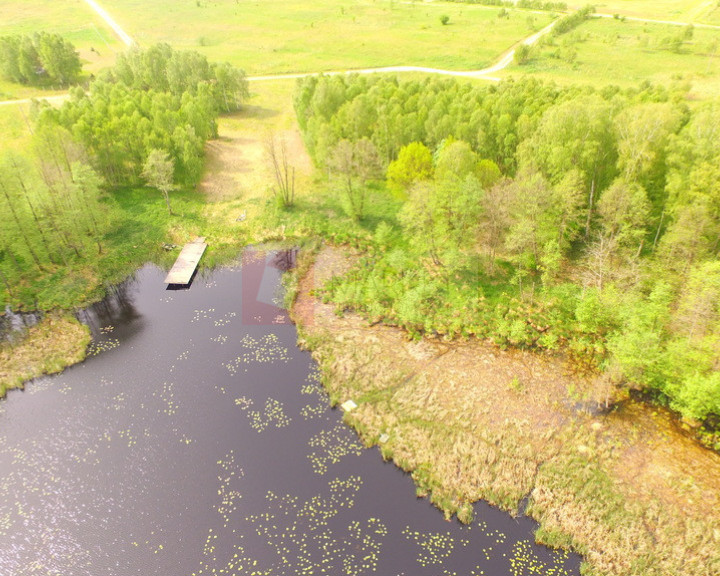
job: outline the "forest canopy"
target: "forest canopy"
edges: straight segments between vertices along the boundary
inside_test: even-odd
[[[23,84],[38,85],[54,85],[65,86],[78,82],[82,69],[80,58],[73,44],[65,39],[61,35],[44,32],[39,32],[32,35],[0,36],[0,76],[7,80]]]
[[[636,89],[569,87],[528,79],[478,87],[452,80],[401,81],[391,77],[335,76],[299,80],[294,103],[308,148],[317,164],[327,168],[341,197],[350,197],[345,181],[355,175],[355,196],[372,187],[372,178],[358,179],[354,165],[338,163],[338,150],[362,148],[366,157],[375,158],[387,180],[388,193],[401,199],[395,214],[379,223],[362,262],[350,275],[331,284],[326,293],[341,308],[357,309],[373,320],[400,325],[414,333],[492,337],[500,344],[571,352],[579,362],[599,368],[611,384],[653,392],[686,415],[700,419],[720,415],[720,186],[720,101],[714,100],[689,108],[682,93],[646,84]],[[350,216],[361,220],[364,214],[348,210]]]

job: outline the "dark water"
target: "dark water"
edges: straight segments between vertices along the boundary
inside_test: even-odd
[[[295,348],[296,330],[273,300],[288,256],[246,251],[241,265],[196,278],[189,291],[165,291],[162,271],[149,265],[86,316],[97,336],[90,359],[58,376],[35,381],[22,392],[12,392],[0,406],[0,571],[3,576],[199,575],[348,575],[560,576],[578,573],[579,559],[532,544],[532,521],[513,518],[486,505],[477,505],[475,523],[468,527],[444,521],[441,513],[416,496],[411,480],[392,465],[383,463],[377,449],[362,449],[354,433],[342,424],[340,411],[329,409],[310,355]]]
[[[24,313],[13,312],[8,305],[4,311],[0,311],[0,342],[8,342],[12,344],[21,339],[28,328],[37,324],[42,319],[42,314],[38,312]]]

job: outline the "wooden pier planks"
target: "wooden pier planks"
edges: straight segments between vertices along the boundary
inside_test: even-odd
[[[184,246],[173,266],[165,278],[165,283],[172,284],[185,285],[189,283],[196,269],[199,262],[207,247],[204,237],[200,237]]]

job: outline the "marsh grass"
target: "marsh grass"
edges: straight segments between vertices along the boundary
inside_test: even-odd
[[[516,514],[525,495],[531,494],[525,513],[541,522],[535,539],[548,545],[575,550],[584,555],[583,575],[711,576],[720,569],[720,520],[711,486],[720,466],[715,456],[681,441],[673,430],[645,420],[647,408],[637,406],[626,416],[593,417],[567,410],[571,387],[560,364],[512,352],[489,351],[480,344],[451,344],[430,338],[413,343],[401,331],[380,325],[370,326],[356,315],[335,316],[330,305],[319,303],[309,292],[329,278],[322,268],[343,269],[337,263],[339,249],[324,247],[317,254],[313,267],[304,261],[293,311],[304,345],[312,350],[321,367],[323,384],[335,404],[352,398],[359,407],[343,416],[346,423],[354,427],[366,446],[378,445],[382,456],[413,476],[418,497],[426,497],[446,515],[467,522],[473,520],[471,503],[481,498]],[[688,462],[704,460],[703,475],[678,459],[669,447],[687,454]],[[522,383],[522,395],[507,385],[514,380]],[[693,482],[682,481],[686,474],[692,474]]]
[[[91,340],[89,330],[86,326],[82,325],[70,314],[49,313],[38,324],[27,329],[27,334],[17,346],[6,343],[0,344],[0,396],[5,396],[8,390],[24,386],[26,381],[40,376],[59,372],[68,366],[82,361],[85,357],[87,347]]]

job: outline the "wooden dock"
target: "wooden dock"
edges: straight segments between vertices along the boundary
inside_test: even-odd
[[[165,284],[184,285],[189,284],[200,260],[207,247],[204,237],[200,237],[184,246],[172,268],[167,275],[165,279]]]

